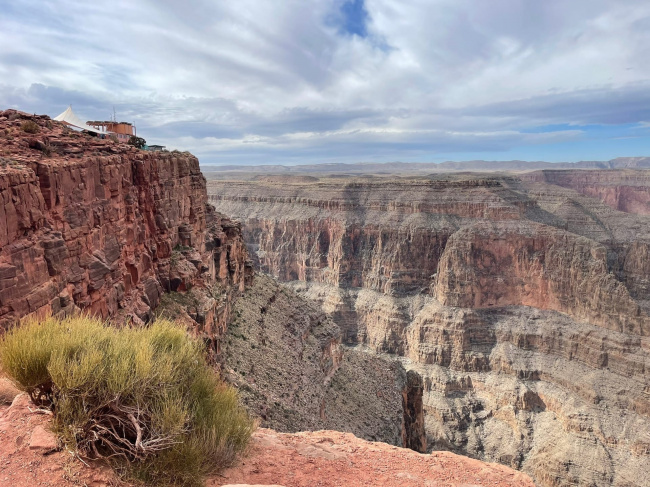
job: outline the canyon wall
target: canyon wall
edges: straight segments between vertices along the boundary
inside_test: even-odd
[[[350,432],[366,440],[379,441],[424,452],[426,448],[422,407],[422,385],[416,374],[407,373],[398,362],[341,345],[341,329],[313,302],[304,298],[267,276],[257,275],[253,284],[235,303],[233,320],[224,339],[223,370],[226,378],[239,389],[244,405],[261,421],[261,426],[285,432],[326,429]]]
[[[650,175],[647,170],[597,170],[584,171],[578,170],[544,170],[520,176],[523,180],[547,183],[575,190],[580,193],[600,200],[612,208],[624,212],[646,215],[650,214]]]
[[[206,184],[197,159],[188,153],[145,152],[129,146],[71,131],[47,118],[8,110],[0,113],[0,144],[3,150],[0,162],[0,325],[7,326],[24,317],[81,310],[120,322],[126,320],[142,322],[150,319],[164,292],[193,290],[202,302],[194,323],[207,338],[216,338],[224,332],[234,294],[242,291],[252,275],[239,225],[214,211],[207,203]],[[36,125],[29,134],[22,128],[27,121]]]
[[[422,405],[428,449],[445,449],[524,470],[542,486],[643,486],[650,463],[650,311],[649,276],[650,217],[639,211],[622,212],[638,204],[613,205],[582,190],[549,182],[536,174],[519,176],[447,175],[426,178],[360,179],[278,176],[246,181],[208,181],[209,198],[217,210],[243,223],[244,238],[257,267],[287,283],[302,296],[316,301],[341,329],[344,343],[370,353],[399,360],[421,384]],[[637,184],[642,185],[646,174],[639,170]]]

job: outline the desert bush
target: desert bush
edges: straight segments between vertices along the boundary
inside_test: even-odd
[[[143,138],[135,136],[131,136],[128,141],[127,143],[139,149],[143,149],[146,145],[146,140]]]
[[[27,120],[21,124],[21,128],[24,132],[32,134],[35,134],[40,132],[40,128],[39,126],[36,122],[29,120]]]
[[[189,337],[184,329],[172,322],[160,320],[144,328],[114,328],[90,317],[79,316],[65,319],[50,318],[40,322],[30,321],[8,331],[0,343],[0,363],[4,371],[40,406],[53,409],[53,429],[68,447],[87,457],[108,459],[117,470],[126,475],[153,485],[198,485],[207,473],[230,464],[237,453],[244,449],[254,428],[253,422],[239,405],[236,391],[222,383],[206,361],[202,342]]]

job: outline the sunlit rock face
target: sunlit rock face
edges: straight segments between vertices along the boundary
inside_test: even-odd
[[[206,184],[197,159],[189,153],[145,152],[126,145],[73,132],[44,116],[34,116],[8,110],[0,113],[0,145],[3,149],[0,170],[0,322],[4,327],[23,317],[50,313],[63,314],[80,310],[119,322],[126,320],[141,322],[150,320],[164,292],[193,290],[202,299],[194,322],[208,338],[218,338],[229,318],[231,293],[241,292],[252,274],[239,225],[218,214],[207,203]],[[38,125],[38,133],[30,134],[20,129],[27,119]],[[214,299],[214,286],[220,287],[224,299]]]
[[[634,171],[634,191],[624,190],[628,171],[580,171],[581,183],[573,182],[579,176],[559,172],[512,175],[442,175],[429,178],[314,178],[277,177],[246,181],[208,181],[209,200],[219,211],[243,223],[244,238],[257,268],[284,281],[303,296],[315,300],[342,330],[344,343],[391,355],[421,377],[424,420],[428,449],[445,449],[524,470],[540,485],[643,486],[650,463],[650,217],[641,210],[650,183],[646,171]],[[602,184],[608,174],[616,189],[590,190]]]

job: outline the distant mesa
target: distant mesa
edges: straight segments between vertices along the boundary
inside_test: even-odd
[[[223,179],[234,177],[249,179],[254,176],[269,175],[310,175],[318,177],[323,176],[342,178],[366,175],[378,177],[401,175],[413,175],[437,177],[442,173],[479,172],[483,173],[498,172],[520,173],[541,170],[578,169],[582,170],[595,169],[650,169],[650,157],[620,157],[607,161],[550,162],[544,161],[487,161],[483,160],[463,161],[449,161],[440,163],[428,162],[347,163],[333,163],[289,165],[217,165],[205,167],[204,170],[208,178]]]
[[[273,183],[304,183],[315,182],[319,180],[317,177],[305,175],[256,175],[253,180],[262,182]]]

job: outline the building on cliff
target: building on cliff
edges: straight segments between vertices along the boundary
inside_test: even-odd
[[[105,130],[103,130],[99,127],[94,127],[82,121],[74,112],[70,105],[66,110],[54,118],[53,120],[61,122],[67,126],[77,129],[87,131],[102,136],[111,135]]]
[[[161,151],[166,151],[166,147],[161,145],[146,145],[145,147],[145,151],[146,150],[154,152]]]
[[[106,121],[90,121],[84,122],[75,114],[70,105],[65,111],[53,119],[59,121],[73,128],[96,134],[102,138],[109,136],[115,136],[119,142],[125,143],[129,141],[130,137],[136,135],[136,129],[134,125],[128,122]]]
[[[118,141],[126,143],[130,138],[132,136],[136,135],[135,126],[128,122],[106,121],[88,121],[87,124],[99,130],[103,131],[103,133],[108,133],[117,137]]]

